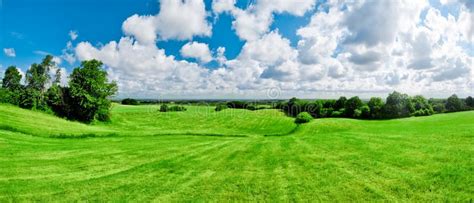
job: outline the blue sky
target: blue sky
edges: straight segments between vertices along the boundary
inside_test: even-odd
[[[174,6],[173,1],[141,0],[2,0],[0,7],[0,46],[4,53],[0,54],[0,69],[14,64],[24,72],[33,62],[39,62],[47,52],[61,59],[65,51],[78,60],[71,64],[62,59],[58,67],[64,69],[66,74],[79,65],[78,61],[93,57],[103,61],[111,79],[117,80],[122,90],[119,94],[141,97],[201,97],[264,97],[266,89],[278,88],[282,96],[327,97],[358,93],[376,94],[399,90],[411,93],[437,96],[450,94],[449,90],[455,90],[462,94],[472,94],[472,66],[473,50],[472,33],[469,29],[473,14],[472,4],[465,0],[434,0],[414,2],[368,1],[344,2],[301,0],[293,4],[287,1],[247,0],[204,0],[184,0]],[[173,17],[173,12],[159,21],[161,10],[184,9],[192,4],[195,8],[203,5],[205,13],[201,20],[191,21],[200,15],[198,7]],[[153,18],[153,33],[145,33],[148,29],[142,24],[148,17]],[[163,25],[175,33],[189,33],[185,38],[174,35],[167,37]],[[140,36],[157,35],[153,45],[145,43]],[[182,50],[191,42],[197,42],[209,51],[193,46],[187,52]],[[150,54],[148,59],[143,52],[133,51],[143,44]],[[219,60],[218,47],[225,48],[225,60]],[[124,56],[144,63],[130,66]],[[129,24],[130,29],[122,26],[136,13],[138,18]],[[129,39],[134,45],[127,48],[124,39]],[[131,69],[144,72],[132,77]],[[70,31],[77,33],[77,39],[70,39]],[[108,45],[116,47],[114,51],[102,49]],[[189,21],[200,25],[186,25],[186,19],[189,14]],[[224,9],[218,10],[216,4],[226,5]],[[121,59],[107,57],[120,54]],[[154,71],[159,76],[153,77],[148,74]],[[156,60],[161,56],[166,57],[165,61]],[[453,28],[455,35],[446,31]],[[179,19],[174,24],[166,21],[173,22],[173,18]],[[276,48],[285,53],[274,52]],[[149,78],[139,78],[146,74]],[[179,87],[172,90],[168,86]],[[186,29],[194,26],[196,30]],[[68,41],[72,46],[68,48]]]
[[[42,0],[3,0],[1,11],[2,23],[0,47],[14,47],[16,54],[15,58],[0,55],[0,60],[5,67],[9,64],[16,65],[24,69],[28,68],[31,64],[40,61],[44,56],[37,52],[44,52],[59,56],[70,38],[68,34],[70,30],[78,32],[78,41],[88,41],[94,44],[99,44],[114,40],[119,40],[123,34],[121,28],[123,22],[133,14],[146,15],[152,15],[159,12],[159,1],[154,0]],[[207,43],[213,51],[220,46],[226,46],[225,55],[229,58],[234,58],[239,54],[244,42],[231,29],[232,19],[229,14],[220,15],[213,25],[213,37],[199,37],[193,40]],[[295,45],[297,38],[295,31],[309,21],[311,15],[308,13],[303,17],[284,14],[276,16],[271,29],[280,29],[280,33],[287,38]],[[167,54],[175,56],[179,59],[183,59],[179,53],[180,48],[190,40],[169,40],[157,42],[158,46],[165,49]],[[245,8],[251,4],[252,0],[237,1],[236,7]],[[205,1],[206,10],[211,10],[212,1]],[[209,16],[209,21],[214,21],[213,16]]]

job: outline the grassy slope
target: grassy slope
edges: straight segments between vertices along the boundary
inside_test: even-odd
[[[319,119],[302,126],[292,135],[266,137],[257,135],[286,132],[294,126],[281,115],[274,115],[271,119],[262,121],[258,112],[236,111],[245,118],[237,125],[242,119],[219,113],[210,117],[196,115],[196,120],[185,118],[194,111],[207,111],[194,107],[187,112],[171,113],[169,118],[160,118],[161,114],[146,109],[157,107],[127,107],[119,106],[114,109],[114,119],[110,124],[89,126],[63,121],[44,114],[25,112],[14,107],[0,106],[0,125],[7,126],[13,121],[18,132],[0,130],[0,166],[0,194],[0,200],[127,200],[143,201],[198,200],[310,200],[351,200],[355,199],[416,200],[472,200],[474,193],[473,185],[474,145],[474,111],[425,117],[383,121],[362,121],[346,119]],[[144,134],[158,134],[162,131],[178,133],[180,128],[184,128],[183,132],[246,134],[250,137],[182,136],[123,136],[81,139],[55,139],[26,135],[23,131],[45,136],[49,133],[73,134],[77,131],[88,133],[133,132],[137,135]],[[33,120],[37,116],[48,127],[44,129],[16,122]],[[169,123],[166,119],[173,119],[184,122],[176,124]],[[127,125],[141,123],[141,127],[131,127]]]

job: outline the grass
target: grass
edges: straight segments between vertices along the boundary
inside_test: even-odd
[[[66,121],[40,112],[33,112],[6,105],[0,105],[0,184],[0,201],[118,201],[351,201],[355,200],[422,201],[472,201],[474,196],[474,122],[474,111],[395,120],[371,121],[344,119],[319,119],[296,127],[293,120],[274,110],[251,111],[228,109],[221,112],[214,112],[212,107],[189,106],[187,112],[158,113],[159,106],[113,106],[112,122],[89,125]],[[56,139],[50,137],[73,137],[85,139]]]

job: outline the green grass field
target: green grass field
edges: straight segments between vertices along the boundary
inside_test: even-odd
[[[474,201],[474,111],[403,119],[379,121],[369,121],[345,119],[319,119],[297,127],[290,118],[275,110],[252,111],[229,109],[215,113],[213,107],[189,106],[187,112],[159,113],[159,106],[113,106],[111,123],[96,123],[89,125],[66,121],[44,113],[30,111],[7,105],[0,105],[0,202],[11,201],[53,201],[68,202],[81,200],[118,201],[325,201],[375,200],[426,201]]]

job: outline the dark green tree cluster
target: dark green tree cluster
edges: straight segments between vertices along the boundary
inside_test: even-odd
[[[187,109],[183,106],[175,105],[177,106],[169,106],[166,104],[162,104],[160,107],[160,112],[173,112],[186,111]]]
[[[21,84],[21,75],[16,67],[12,66],[8,68],[2,81],[2,88],[0,88],[0,102],[10,103],[28,109],[40,110],[48,112],[53,112],[58,116],[83,122],[90,122],[96,119],[101,121],[105,121],[109,120],[109,111],[111,104],[109,97],[113,95],[117,92],[117,86],[114,82],[109,83],[107,79],[107,74],[102,68],[102,62],[95,60],[83,61],[80,67],[75,68],[69,78],[68,86],[61,86],[60,82],[61,78],[61,73],[59,68],[52,82],[49,73],[51,69],[55,66],[52,56],[47,55],[40,64],[33,64],[27,71],[25,77],[25,85]]]
[[[140,102],[134,99],[128,98],[124,99],[121,101],[121,104],[126,105],[139,105],[140,103]]]
[[[348,99],[345,97],[341,97],[337,100],[318,100],[314,101],[302,100],[295,98],[290,99],[289,101],[279,106],[287,115],[294,117],[303,112],[308,112],[313,118],[330,117],[340,117],[366,119],[381,119],[400,118],[414,116],[428,116],[437,113],[462,111],[474,109],[474,102],[472,97],[468,97],[464,101],[460,99],[455,95],[451,96],[446,100],[438,100],[432,99],[428,100],[420,95],[411,97],[407,95],[395,91],[388,96],[385,102],[380,97],[373,97],[367,102],[362,101],[359,97],[355,96]]]

